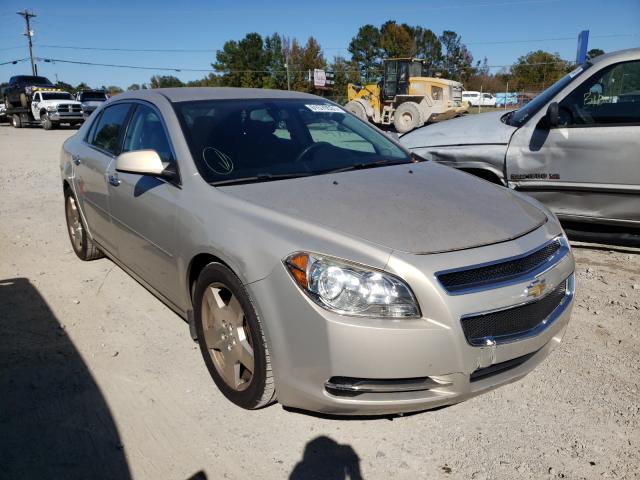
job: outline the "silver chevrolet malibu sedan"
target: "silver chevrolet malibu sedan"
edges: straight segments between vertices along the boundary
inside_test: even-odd
[[[269,90],[188,88],[148,90],[120,95],[107,101],[62,148],[61,169],[68,231],[75,253],[85,261],[107,256],[188,322],[215,383],[229,400],[251,410],[278,401],[285,406],[334,414],[383,414],[417,411],[458,402],[525,376],[561,342],[571,313],[574,291],[574,257],[556,217],[535,200],[412,154],[384,134],[327,100],[308,94]]]

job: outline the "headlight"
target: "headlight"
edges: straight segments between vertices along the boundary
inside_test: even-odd
[[[56,111],[57,107],[55,106],[49,105],[51,106],[47,106],[47,111],[52,112]]]
[[[325,309],[342,314],[358,316],[392,318],[416,318],[421,316],[417,302],[410,289],[403,281],[390,274],[351,263],[331,257],[302,252],[290,255],[284,262],[299,287],[314,301]]]

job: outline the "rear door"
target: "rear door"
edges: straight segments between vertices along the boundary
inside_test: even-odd
[[[109,167],[119,153],[127,118],[131,107],[130,103],[119,103],[106,108],[101,115],[94,123],[73,158],[76,187],[76,192],[92,236],[105,248],[112,254],[117,255],[117,245],[111,241],[113,237],[108,196],[108,183],[107,173]]]
[[[182,192],[178,179],[173,182],[160,177],[120,172],[116,172],[116,162],[109,164],[109,177],[114,180],[108,184],[108,191],[111,215],[114,226],[111,242],[120,245],[119,256],[123,263],[137,274],[150,285],[170,300],[176,302],[176,294],[180,291],[178,283],[176,252],[176,207]],[[150,104],[140,102],[136,104],[124,137],[122,152],[145,150],[155,150],[167,168],[173,170],[177,174],[176,158],[159,111]]]
[[[538,124],[523,127],[514,133],[507,158],[511,180],[515,180],[518,189],[526,191],[550,206],[555,213],[567,219],[624,225],[640,225],[640,84],[640,60],[613,64],[598,70],[559,101],[560,127],[547,129]]]

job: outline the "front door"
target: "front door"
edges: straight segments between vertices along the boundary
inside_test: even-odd
[[[117,245],[111,241],[112,233],[108,195],[107,171],[119,152],[123,129],[131,104],[117,104],[107,108],[92,126],[88,135],[78,151],[72,159],[74,166],[75,190],[91,234],[96,240],[112,254],[117,255]]]
[[[592,221],[622,225],[640,226],[640,60],[614,64],[599,70],[559,101],[560,126],[549,129],[541,125],[526,125],[514,133],[507,155],[507,163],[510,179],[517,189],[524,190],[548,205],[564,220]]]
[[[115,162],[109,166],[109,176],[112,180],[108,186],[111,215],[114,226],[114,236],[112,241],[120,246],[119,257],[126,266],[130,268],[150,285],[170,300],[175,302],[179,287],[177,271],[176,246],[176,225],[177,205],[181,191],[176,184],[159,177],[129,173],[117,172]],[[155,150],[167,167],[177,172],[176,161],[160,116],[159,112],[147,104],[137,103],[125,135],[123,146],[123,152],[142,150]]]

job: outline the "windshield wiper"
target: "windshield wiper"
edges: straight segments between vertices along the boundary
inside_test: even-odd
[[[352,164],[352,165],[324,171],[318,173],[324,174],[333,173],[338,173],[347,171],[367,169],[380,167],[385,166],[397,165],[414,163],[415,162],[405,160],[401,161],[386,159],[388,160],[380,160],[375,162],[361,163]]]
[[[265,182],[270,181],[303,177],[309,176],[314,174],[307,172],[300,172],[296,173],[272,174],[264,173],[246,177],[208,182],[213,186],[225,186],[241,184]]]

